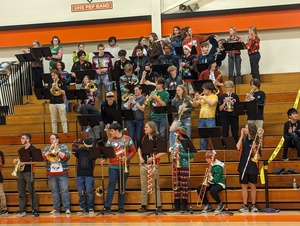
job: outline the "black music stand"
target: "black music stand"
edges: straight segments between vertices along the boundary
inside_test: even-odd
[[[94,155],[98,158],[106,159],[109,158],[116,158],[116,155],[113,147],[99,147],[95,149],[98,150],[100,149],[101,150]],[[105,195],[104,188],[104,177],[103,170],[104,172],[103,165],[104,164],[101,164],[102,172],[102,180],[103,198],[103,206],[105,203],[105,198],[104,193]],[[111,212],[102,211],[98,213],[97,216],[101,214],[101,215],[110,214],[115,215],[115,213]],[[100,152],[100,156],[99,154]]]
[[[255,101],[245,102],[238,102],[234,104],[234,116],[245,115],[256,115],[258,111],[258,105],[256,101],[254,100]]]
[[[51,47],[38,47],[34,48],[31,48],[32,53],[35,57],[39,59],[45,57],[51,57],[52,55],[50,48]]]
[[[51,81],[51,74],[49,73],[42,73],[41,76],[44,83],[45,85],[45,83],[49,84]]]
[[[190,182],[191,177],[190,160],[190,153],[197,153],[197,150],[190,139],[181,139],[183,140],[179,140],[183,147],[186,153],[187,151],[188,155],[189,171],[188,181],[188,185],[190,192],[189,198],[190,198],[189,202],[190,208],[189,207],[190,214],[193,214],[192,205],[191,187]]]
[[[200,76],[200,73],[208,69],[208,64],[206,63],[202,63],[204,64],[196,64],[197,71],[199,74]]]
[[[168,140],[144,140],[143,143],[143,148],[142,152],[148,154],[153,154],[155,157],[157,152],[168,152]],[[156,177],[154,181],[155,197],[155,211],[150,212],[148,215],[148,216],[152,214],[158,215],[159,213],[162,214],[166,215],[166,213],[161,212],[163,211],[158,210],[157,201],[157,182]]]
[[[86,70],[77,70],[75,71],[76,79],[76,84],[79,84],[83,82],[84,75],[85,76],[89,76],[91,80],[95,80],[96,74],[96,70],[92,69],[88,69]]]
[[[212,80],[196,80],[198,81],[193,81],[192,83],[193,89],[201,93],[203,92],[203,88],[202,87],[204,83],[211,83],[213,84]]]
[[[246,49],[245,43],[243,42],[233,42],[229,43],[225,42],[227,43],[223,43],[223,48],[224,46],[225,51],[243,50]]]
[[[166,90],[169,94],[169,98],[171,104],[171,100],[175,97],[176,93],[176,90]]]
[[[121,109],[114,111],[113,111],[112,115],[113,121],[117,121],[120,125],[122,125],[124,131],[128,130],[125,127],[125,121],[127,121],[136,120],[136,116],[134,111],[130,109],[120,110]]]
[[[170,77],[169,73],[168,72],[169,65],[170,66],[173,64],[154,64],[153,67],[153,71],[155,71],[159,74],[163,76],[165,79]]]
[[[39,213],[35,213],[35,211],[33,208],[33,188],[34,184],[33,177],[33,170],[32,168],[33,162],[43,162],[44,160],[43,156],[42,155],[41,149],[31,148],[29,148],[29,151],[26,151],[20,152],[20,149],[18,152],[20,160],[20,162],[30,162],[30,175],[31,191],[32,194],[31,199],[32,215],[35,217],[39,217]],[[37,209],[36,211],[38,211]]]
[[[81,99],[82,100],[89,98],[87,96],[86,90],[82,89],[78,90],[67,90],[65,91],[67,100],[76,100],[76,102],[79,102],[77,101]]]
[[[221,127],[217,126],[216,127],[212,127],[198,128],[199,137],[202,139],[202,138],[206,139],[205,138],[217,137],[221,137],[222,136]],[[212,144],[211,138],[210,140],[211,144]]]
[[[26,73],[25,71],[25,81],[24,81],[26,85],[26,103],[24,104],[31,104],[28,99],[29,91],[31,94],[31,81],[29,80],[30,74],[30,62],[37,61],[31,53],[26,53],[24,54],[15,54],[16,57],[20,63],[25,63],[28,69]],[[21,71],[20,69],[20,73],[21,75]]]
[[[114,57],[110,52],[106,51],[104,51],[104,54],[108,55],[112,58],[114,58]],[[93,52],[94,55],[97,56],[99,55],[99,52]]]
[[[134,62],[135,59],[140,58],[137,56],[129,56],[131,62]]]
[[[181,46],[179,47],[175,47],[175,51],[177,56],[183,56],[184,55],[183,51],[183,47]]]

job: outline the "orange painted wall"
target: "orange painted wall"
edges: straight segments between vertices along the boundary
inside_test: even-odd
[[[31,46],[33,40],[37,39],[43,44],[50,43],[51,37],[55,35],[59,36],[63,43],[68,43],[87,42],[105,40],[111,35],[115,36],[119,39],[130,39],[148,35],[151,31],[151,21],[143,20],[142,21],[110,23],[105,24],[93,25],[70,26],[45,28],[0,31],[0,47]],[[224,15],[187,18],[173,19],[166,19],[162,21],[162,32],[163,36],[167,36],[172,31],[172,27],[176,25],[183,27],[188,26],[192,27],[194,33],[210,33],[227,32],[230,26],[234,26],[239,30],[246,30],[249,26],[254,25],[258,27],[258,30],[300,27],[300,22],[299,17],[300,13],[300,9],[293,10],[273,11],[264,12],[250,13]]]

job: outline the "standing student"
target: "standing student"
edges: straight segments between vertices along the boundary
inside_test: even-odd
[[[115,36],[110,36],[108,39],[108,46],[106,47],[106,51],[110,53],[111,53],[111,55],[115,58],[112,58],[112,64],[113,66],[118,59],[119,61],[119,56],[118,54],[121,49],[117,44],[117,40]]]
[[[149,37],[149,49],[148,54],[149,52],[149,57],[151,58],[151,62],[153,63],[157,63],[157,58],[163,54],[163,51],[162,46],[158,38],[157,34],[152,32],[153,33],[150,33],[148,37]]]
[[[148,199],[148,195],[153,193],[157,198],[157,203],[155,203],[159,211],[161,211],[161,198],[159,181],[160,165],[160,158],[166,153],[161,153],[157,152],[155,156],[152,154],[147,153],[143,153],[143,146],[138,148],[138,152],[140,165],[141,192],[141,207],[136,212],[142,213],[147,211]],[[156,125],[153,121],[149,121],[145,124],[144,129],[145,135],[143,139],[143,143],[146,140],[159,140],[160,138]],[[155,179],[156,181],[156,189],[154,189],[155,185]],[[151,178],[151,181],[148,180]],[[157,192],[157,194],[154,193]]]
[[[46,58],[46,60],[50,60],[49,65],[49,69],[51,72],[54,63],[57,61],[62,61],[63,55],[63,49],[61,45],[60,44],[61,41],[60,40],[58,37],[59,36],[53,36],[51,40],[51,42],[52,46],[50,48],[52,55],[51,57]]]
[[[109,179],[108,184],[106,200],[105,200],[103,212],[111,212],[111,206],[113,199],[115,188],[118,182],[118,213],[125,213],[124,207],[126,188],[126,182],[129,175],[129,167],[130,161],[134,156],[136,152],[135,146],[134,146],[133,142],[129,136],[123,134],[121,125],[117,123],[112,123],[109,127],[111,138],[107,142],[106,146],[113,147],[116,154],[115,158],[109,158],[108,171]],[[125,172],[125,160],[127,166],[128,172]],[[124,183],[122,183],[120,176],[122,176]],[[125,148],[125,153],[123,152]],[[120,190],[122,186],[122,191]],[[101,162],[103,163],[105,160]]]
[[[260,80],[259,63],[261,56],[259,51],[260,47],[260,39],[257,34],[257,28],[254,26],[250,26],[248,30],[249,35],[248,40],[246,44],[246,48],[248,49],[248,53],[250,62],[251,72],[252,77],[257,79]]]
[[[51,145],[46,147],[43,152],[43,156],[46,162],[46,170],[47,178],[50,184],[54,209],[50,213],[50,215],[55,215],[60,214],[61,200],[64,207],[66,215],[71,215],[70,206],[70,196],[68,186],[69,177],[68,176],[69,171],[68,162],[70,158],[70,153],[67,146],[60,143],[60,137],[56,134],[52,134],[50,137],[50,141]],[[53,154],[57,156],[53,158]]]
[[[237,148],[240,152],[240,158],[238,168],[239,175],[240,179],[240,183],[242,186],[242,190],[243,206],[238,211],[242,213],[245,212],[249,212],[248,205],[247,207],[248,201],[248,185],[250,186],[251,202],[252,203],[251,212],[258,212],[256,205],[256,199],[257,193],[256,188],[258,173],[258,164],[250,160],[253,158],[255,153],[260,150],[257,150],[257,142],[258,141],[254,140],[257,133],[257,126],[253,123],[248,123],[245,127],[241,129],[241,135],[237,144]],[[250,158],[247,165],[248,158],[250,153]],[[242,177],[244,172],[244,177]]]
[[[0,149],[0,202],[1,206],[0,207],[1,207],[0,216],[2,215],[3,216],[8,214],[6,202],[6,198],[5,193],[3,187],[3,181],[2,168],[3,168],[5,164],[5,159],[4,154]]]
[[[72,60],[73,58],[73,63],[74,63],[79,60],[78,57],[77,53],[80,51],[84,51],[86,53],[85,57],[85,61],[89,62],[90,61],[89,52],[85,51],[85,44],[83,43],[79,43],[78,46],[77,50],[74,50],[73,53]]]
[[[30,193],[30,200],[32,200],[32,212],[34,216],[39,216],[38,211],[39,205],[37,196],[34,188],[35,172],[35,162],[20,162],[20,169],[21,169],[17,174],[17,183],[19,199],[19,210],[14,214],[18,217],[22,217],[26,216],[26,186],[27,184],[29,195]],[[21,142],[23,146],[19,151],[19,157],[23,153],[29,152],[30,148],[31,149],[35,147],[30,143],[31,139],[31,134],[25,133],[21,135]],[[20,161],[20,157],[17,159],[12,160],[14,165],[15,165]],[[32,172],[33,182],[32,184],[31,177]]]

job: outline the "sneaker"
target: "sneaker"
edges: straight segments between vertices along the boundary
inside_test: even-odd
[[[143,207],[140,207],[137,211],[138,213],[142,213],[147,212],[147,209],[142,206]]]
[[[282,161],[289,161],[289,158],[282,158]]]
[[[19,210],[13,214],[17,217],[22,217],[26,216],[26,212],[24,212]]]
[[[80,209],[77,213],[77,215],[83,215],[87,213],[88,212],[84,209]]]
[[[94,215],[94,210],[93,209],[89,209],[89,212],[88,210],[89,215]]]
[[[162,212],[162,207],[160,205],[158,208],[157,206],[157,211],[160,212]]]
[[[37,217],[39,217],[39,214],[37,210],[33,210],[32,212],[32,216]]]
[[[252,205],[251,210],[252,213],[256,212],[260,212],[259,211],[255,205]]]
[[[119,208],[118,211],[118,213],[125,213],[125,210],[123,208]]]
[[[245,205],[244,204],[240,210],[239,208],[239,211],[240,213],[249,212],[249,210],[247,206]]]
[[[104,207],[101,212],[104,213],[111,213],[112,212],[110,208],[111,207]]]
[[[212,210],[210,205],[208,204],[206,204],[204,208],[201,212],[204,213],[211,212]]]
[[[71,215],[71,213],[70,209],[67,209],[65,212],[66,215]]]
[[[57,215],[61,212],[57,210],[56,210],[52,210],[50,213],[50,215]]]
[[[217,207],[214,212],[216,213],[220,213],[224,208],[224,204],[222,203],[220,203]]]
[[[8,213],[7,209],[2,209],[4,210],[0,211],[0,215],[7,215]]]

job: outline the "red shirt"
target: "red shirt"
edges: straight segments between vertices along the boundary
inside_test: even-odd
[[[246,44],[246,48],[248,49],[248,53],[249,55],[259,51],[260,47],[260,38],[257,36],[251,36]]]
[[[209,80],[209,77],[210,73],[209,69],[204,70],[206,71],[202,71],[198,79],[199,80]],[[221,72],[219,70],[215,70],[214,73],[215,80],[216,79],[218,78],[218,79],[218,82],[223,83],[223,77],[222,79]],[[218,96],[222,95],[223,94],[223,90],[222,90],[221,86],[217,86],[217,87],[219,90]],[[219,79],[218,77],[220,76],[220,77]]]
[[[205,35],[192,35],[192,38],[185,38],[182,43],[182,46],[186,45],[190,43],[190,44],[195,46],[197,51],[197,59],[198,57],[198,56],[202,54],[201,48],[200,47],[201,43],[206,42],[208,40],[209,36]]]

